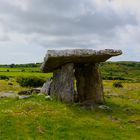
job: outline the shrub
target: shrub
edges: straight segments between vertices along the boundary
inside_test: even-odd
[[[9,77],[4,75],[0,75],[0,80],[9,80]]]
[[[22,69],[21,72],[25,72],[25,69]]]
[[[113,85],[113,87],[120,88],[124,87],[123,86],[121,82],[114,82]]]
[[[13,85],[13,83],[9,82],[8,85]]]
[[[123,77],[117,76],[104,76],[103,79],[106,80],[127,80]]]
[[[123,77],[117,76],[118,77],[114,77],[114,80],[127,80]]]
[[[19,86],[28,87],[37,87],[42,86],[45,82],[45,80],[37,77],[18,77],[16,81],[21,85]]]

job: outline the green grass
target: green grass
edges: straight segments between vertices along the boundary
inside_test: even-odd
[[[27,76],[35,76],[47,78],[48,76],[48,74],[44,73],[36,72],[14,72],[16,71],[12,72],[13,71],[9,72],[0,72],[0,75],[5,75],[9,77],[14,77],[25,76],[29,77]],[[49,74],[49,77],[52,75],[53,74]]]
[[[124,83],[122,88],[114,88],[112,85],[114,81],[104,81],[105,90],[105,94],[106,105],[110,106],[113,110],[113,112],[105,112],[97,108],[90,110],[85,109],[75,104],[71,105],[67,105],[55,100],[49,101],[45,100],[44,96],[33,95],[33,96],[27,99],[20,100],[16,99],[4,98],[0,99],[0,140],[17,140],[21,139],[26,140],[47,140],[45,139],[54,140],[59,140],[63,139],[70,140],[91,140],[95,139],[102,140],[135,140],[139,139],[140,130],[139,125],[140,127],[140,83]],[[106,95],[111,93],[115,93],[122,96],[118,97],[106,96]],[[129,123],[133,120],[133,123]],[[116,118],[118,119],[111,119]]]
[[[128,81],[135,82],[140,82],[140,62],[129,62],[125,61],[123,62],[107,62],[101,63],[101,72],[104,79],[107,80],[110,78],[112,79],[117,78],[123,78]],[[0,75],[5,75],[10,77],[14,77],[26,75],[28,76],[32,75],[41,76],[47,76],[47,73],[46,75],[41,73],[40,66],[41,68],[41,63],[36,63],[38,64],[21,64],[15,65],[17,64],[5,65],[0,65]]]
[[[139,63],[124,62],[118,63],[120,62],[111,63],[109,62],[102,65],[102,72],[103,76],[122,76],[128,80],[122,80],[123,88],[116,88],[112,86],[115,81],[109,80],[104,80],[105,102],[106,105],[112,108],[113,112],[107,112],[103,111],[96,107],[96,108],[90,110],[79,106],[76,104],[70,105],[62,103],[54,99],[52,100],[46,100],[44,95],[33,95],[29,98],[20,100],[16,98],[0,98],[0,140],[95,140],[139,140],[140,136],[140,90],[139,73],[140,75],[139,67]],[[21,90],[27,89],[27,87],[20,87],[16,80],[17,77],[22,76],[24,77],[33,76],[41,77],[46,79],[53,74],[47,74],[39,72],[39,66],[34,68],[30,67],[21,67],[11,68],[8,66],[0,67],[0,75],[5,75],[9,77],[9,80],[0,80],[0,92],[17,92]],[[111,94],[120,95],[118,96],[108,96]],[[12,83],[14,85],[9,85],[8,83]],[[21,69],[25,69],[24,73]],[[9,69],[9,72],[6,71]]]
[[[21,76],[19,77],[26,77],[33,76],[42,77],[46,79],[51,76],[53,75],[51,73],[47,74],[48,73],[42,73],[40,69],[40,65],[37,67],[24,67],[26,66],[22,67],[21,66],[19,67],[15,67],[11,68],[10,66],[6,66],[4,67],[0,66],[0,75],[3,75],[14,78]]]

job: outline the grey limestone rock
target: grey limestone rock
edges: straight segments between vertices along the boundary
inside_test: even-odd
[[[18,92],[18,95],[29,95],[36,94],[40,93],[41,89],[39,88],[32,88],[34,89],[23,90]]]
[[[46,82],[44,83],[42,89],[41,87],[41,92],[46,94],[50,95],[50,87],[52,82],[52,78],[48,78]]]
[[[120,50],[107,49],[103,50],[98,50],[100,51],[89,49],[73,49],[71,50],[48,50],[47,54],[44,59],[44,62],[41,67],[42,71],[47,72],[51,72],[56,69],[65,64],[70,63],[78,64],[81,63],[96,63],[103,62],[110,58],[111,57],[116,56],[122,54],[122,51]]]
[[[61,69],[56,69],[58,70],[54,71],[53,76],[53,81],[51,85],[50,94],[51,96],[55,96],[56,97],[60,100],[64,102],[73,102],[74,100],[74,93],[75,95],[74,86],[74,82],[75,78],[73,69],[74,67],[75,66],[71,63],[70,63],[68,64],[67,64],[61,67]]]
[[[104,111],[108,112],[112,112],[113,110],[108,106],[104,105],[100,105],[99,107],[98,105],[98,108]]]
[[[71,50],[48,50],[47,54],[44,59],[44,63],[42,64],[41,68],[43,72],[53,72],[53,79],[50,85],[49,83],[44,84],[42,89],[46,92],[50,91],[50,96],[54,96],[58,98],[60,100],[64,102],[68,102],[71,103],[75,101],[77,100],[81,103],[87,103],[92,102],[93,104],[96,103],[103,103],[104,101],[104,97],[102,80],[98,64],[105,61],[110,58],[114,56],[117,56],[122,54],[122,50],[116,50],[108,49],[96,51],[97,50],[87,49],[75,49]],[[75,92],[74,83],[75,79],[76,81],[77,92]],[[104,108],[107,110],[109,108]],[[76,100],[75,99],[76,96]]]
[[[31,97],[31,95],[21,95],[23,96],[18,96],[19,101],[20,100],[23,99],[27,99]]]
[[[76,66],[75,71],[75,75],[77,82],[77,89],[79,96],[79,100],[80,102],[89,101],[94,101],[94,103],[103,103],[104,101],[103,86],[101,77],[100,72],[98,68],[98,64],[88,64],[84,65],[80,65]]]

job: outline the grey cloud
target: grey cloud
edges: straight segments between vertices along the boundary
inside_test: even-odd
[[[95,6],[90,5],[90,1],[86,2],[83,0],[78,1],[72,0],[73,1],[63,0],[38,0],[31,0],[28,7],[27,11],[24,11],[18,7],[13,6],[5,3],[2,3],[5,5],[2,11],[5,12],[5,9],[10,9],[7,12],[8,22],[6,21],[7,26],[11,28],[11,30],[16,30],[20,32],[27,33],[36,33],[43,34],[58,35],[62,35],[83,34],[91,34],[95,33],[100,34],[106,33],[110,31],[116,26],[122,26],[126,24],[136,24],[135,16],[131,15],[126,15],[125,19],[122,18],[124,17],[119,17],[116,13],[112,11],[107,15],[103,13],[101,13],[97,11]],[[94,14],[91,12],[94,11]],[[83,10],[86,9],[88,10]]]
[[[108,7],[106,7],[105,11],[99,10],[95,2],[91,0],[77,0],[79,1],[73,0],[28,0],[28,4],[26,9],[22,9],[20,6],[12,5],[5,0],[5,1],[0,0],[0,21],[3,25],[8,35],[8,32],[15,32],[20,35],[21,34],[28,35],[30,42],[34,43],[38,43],[40,45],[48,47],[46,48],[53,47],[57,48],[64,47],[75,47],[79,48],[80,47],[84,48],[90,47],[88,48],[94,47],[98,48],[102,46],[106,46],[110,47],[115,46],[118,38],[118,34],[116,34],[116,28],[123,28],[127,25],[137,26],[137,21],[136,16],[128,13],[127,12],[123,15],[116,13],[116,11]]]

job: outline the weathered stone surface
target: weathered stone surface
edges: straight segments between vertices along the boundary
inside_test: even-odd
[[[46,94],[50,95],[50,87],[52,82],[52,78],[48,78],[46,82],[45,84],[44,82],[42,89],[41,87],[41,92]]]
[[[76,82],[77,88],[77,90],[80,103],[81,102],[86,102],[84,101],[88,102],[99,103],[103,103],[104,101],[103,87],[102,80],[100,74],[100,72],[98,68],[98,64],[87,64],[83,65],[76,65],[75,68],[75,73],[77,84]]]
[[[49,50],[45,58],[44,57],[44,62],[42,65],[42,71],[47,72],[53,72],[53,77],[52,82],[49,86],[49,87],[44,86],[48,92],[49,89],[50,95],[50,96],[54,96],[58,98],[60,100],[64,102],[69,102],[71,103],[75,101],[79,101],[80,103],[90,105],[90,106],[95,104],[96,103],[103,103],[104,101],[103,85],[100,73],[98,66],[98,63],[103,62],[110,58],[110,57],[115,56],[122,54],[121,50],[113,50],[109,49],[97,51],[93,50],[81,49],[76,49],[72,50]],[[74,81],[76,79],[77,82],[76,87],[77,85],[77,90],[75,93],[74,88]]]
[[[30,89],[21,91],[18,92],[18,95],[29,95],[36,94],[40,93],[41,89],[39,88],[32,88],[34,89]]]
[[[23,96],[18,96],[19,101],[20,100],[23,99],[27,99],[31,97],[31,95],[21,95]]]
[[[51,96],[47,95],[49,96],[45,96],[46,101],[47,100],[51,100],[50,101],[52,100]]]
[[[16,98],[18,96],[17,93],[10,91],[8,92],[0,92],[0,98],[8,98],[6,97],[11,98]]]
[[[68,63],[70,64],[67,64],[63,66],[59,69],[55,70],[53,74],[53,81],[51,85],[50,94],[51,96],[55,96],[56,97],[60,100],[64,102],[73,102],[74,100],[74,80],[75,78],[73,68],[74,70],[74,65],[72,63]]]
[[[114,116],[109,116],[109,119],[112,121],[120,121],[118,122],[122,121],[122,119]]]
[[[19,90],[18,95],[31,95],[32,94],[32,90],[25,90],[24,91],[20,91]]]
[[[100,105],[99,107],[98,105],[98,108],[104,111],[108,112],[112,112],[113,110],[108,106],[104,105]]]
[[[110,58],[110,57],[115,56],[122,54],[122,51],[120,50],[116,50],[108,49],[96,51],[97,50],[87,49],[75,49],[71,50],[48,50],[46,57],[44,58],[44,62],[41,67],[42,71],[47,72],[51,72],[63,65],[67,64],[68,63],[72,63],[76,64],[83,63],[94,63],[103,62]]]

